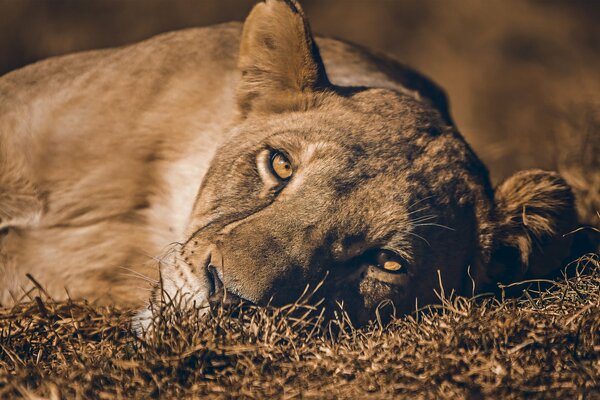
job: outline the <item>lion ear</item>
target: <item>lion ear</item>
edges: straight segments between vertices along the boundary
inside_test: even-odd
[[[241,40],[238,66],[242,74],[238,89],[238,106],[243,115],[255,110],[269,111],[291,107],[297,107],[302,96],[329,86],[329,82],[317,47],[312,36],[309,25],[298,3],[293,0],[266,0],[266,2],[257,4],[245,21]]]
[[[496,216],[495,238],[489,265],[485,267],[480,279],[489,284],[514,282],[525,279],[536,279],[555,273],[570,254],[573,236],[569,234],[577,227],[577,218],[574,196],[570,187],[559,174],[540,170],[527,170],[516,173],[498,186],[494,195]]]

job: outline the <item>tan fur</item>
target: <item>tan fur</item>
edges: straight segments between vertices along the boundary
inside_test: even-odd
[[[99,301],[137,304],[148,296],[141,275],[155,282],[162,266],[162,287],[169,296],[187,294],[196,305],[205,305],[214,289],[211,274],[216,274],[230,294],[259,304],[292,302],[306,285],[316,285],[326,274],[328,278],[322,291],[328,305],[344,302],[358,322],[368,319],[381,301],[392,301],[401,312],[434,300],[440,273],[447,291],[468,292],[467,269],[472,265],[478,289],[517,269],[541,276],[560,263],[546,263],[536,239],[567,249],[566,241],[553,242],[574,225],[573,200],[567,185],[555,174],[538,171],[521,174],[502,184],[494,196],[485,168],[452,124],[443,93],[434,83],[395,62],[352,45],[327,38],[314,40],[300,6],[294,1],[269,0],[254,7],[244,26],[229,24],[166,34],[132,46],[51,59],[1,77],[0,83],[0,303],[11,304],[33,285],[24,275],[29,272],[56,298],[85,297]],[[408,273],[395,276],[380,270],[360,258],[377,248],[393,251],[407,263]],[[294,166],[294,175],[286,185],[272,176],[267,163],[272,150],[284,151]],[[505,254],[513,254],[516,248],[519,263],[507,265]]]
[[[573,236],[568,234],[576,228],[575,201],[571,189],[558,174],[537,170],[528,170],[516,174],[500,184],[495,193],[498,233],[494,251],[506,251],[511,248],[518,254],[518,259],[501,260],[497,258],[487,269],[494,278],[494,282],[501,281],[505,282],[543,276],[549,271],[559,268],[562,261],[568,256]],[[493,270],[499,267],[499,271]]]

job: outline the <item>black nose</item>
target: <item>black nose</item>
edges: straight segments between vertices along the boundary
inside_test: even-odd
[[[209,280],[211,283],[211,287],[210,294],[208,299],[211,306],[217,306],[221,304],[226,305],[233,305],[241,303],[241,298],[232,293],[225,288],[223,283],[219,276],[217,269],[213,266],[209,266],[208,269]]]

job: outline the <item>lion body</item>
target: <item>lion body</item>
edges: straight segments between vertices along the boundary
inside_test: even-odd
[[[237,57],[242,26],[238,22],[169,33],[123,48],[94,51],[49,59],[8,74],[0,79],[0,227],[5,229],[0,248],[0,304],[9,304],[32,285],[25,273],[32,274],[56,300],[68,295],[121,303],[139,302],[147,294],[131,291],[132,286],[140,286],[139,278],[131,276],[130,269],[155,279],[157,275],[156,258],[161,256],[170,243],[182,241],[199,187],[215,151],[224,141],[228,127],[235,118],[235,89],[239,80]],[[378,86],[413,92],[444,104],[443,93],[423,77],[392,61],[372,55],[363,49],[333,39],[323,38],[318,41],[332,81],[344,86]]]
[[[352,319],[362,324],[374,316],[382,303],[391,302],[400,313],[437,300],[439,291],[469,294],[496,283],[543,276],[559,267],[569,251],[571,239],[566,233],[575,227],[574,198],[568,185],[555,173],[536,170],[519,172],[493,190],[486,169],[453,124],[443,91],[428,79],[390,59],[338,40],[312,37],[307,19],[295,0],[268,0],[255,6],[243,25],[234,23],[165,34],[131,46],[53,58],[0,77],[0,304],[12,304],[39,283],[57,301],[68,296],[124,305],[138,304],[149,296],[144,287],[153,286],[150,304],[187,294],[197,307],[232,297],[258,304],[287,304],[296,300],[307,286],[315,287],[327,277],[320,291],[330,311],[343,303]],[[289,176],[279,176],[273,164],[276,159],[288,168]],[[140,313],[140,322],[148,319],[149,309]]]

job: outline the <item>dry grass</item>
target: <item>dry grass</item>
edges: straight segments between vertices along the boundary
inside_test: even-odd
[[[329,324],[315,324],[320,319],[315,311],[298,319],[298,309],[310,311],[308,305],[279,309],[216,310],[212,318],[200,319],[189,313],[184,314],[171,307],[167,308],[154,336],[141,340],[128,328],[131,311],[97,307],[81,302],[57,303],[38,299],[11,309],[0,310],[0,399],[21,396],[31,398],[193,398],[218,397],[267,398],[271,397],[360,398],[387,398],[394,396],[413,398],[521,398],[526,396],[544,398],[600,398],[600,257],[590,254],[571,266],[573,277],[538,290],[540,283],[530,283],[520,299],[466,298],[447,299],[442,306],[423,310],[396,320],[384,328],[378,323],[356,330],[342,318]]]

